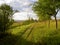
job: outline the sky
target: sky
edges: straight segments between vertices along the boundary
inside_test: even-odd
[[[29,5],[36,1],[37,0],[0,0],[0,4],[5,3],[11,6],[12,8],[13,6],[13,10],[14,9],[17,10],[15,9],[22,11],[31,11],[31,6]]]
[[[14,9],[12,10],[19,10],[20,12],[19,13],[15,13],[14,15],[14,19],[17,20],[21,20],[28,19],[27,16],[28,15],[33,18],[37,16],[36,15],[33,11],[32,8],[32,6],[29,6],[32,4],[36,1],[38,0],[0,0],[0,5],[4,3],[8,4],[9,5]],[[57,15],[58,18],[60,18],[60,10]],[[52,17],[53,19],[55,18],[53,17]]]
[[[36,1],[38,0],[0,0],[0,5],[4,3],[8,4],[9,5],[14,9],[12,10],[19,10],[20,12],[19,13],[15,13],[13,19],[16,20],[24,20],[28,19],[27,15],[29,15],[31,17],[35,19],[37,16],[36,15],[32,10],[32,8],[31,4],[32,4]],[[34,17],[35,17],[35,18],[34,18]]]

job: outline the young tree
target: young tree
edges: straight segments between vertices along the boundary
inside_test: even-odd
[[[45,14],[46,16],[46,14],[49,15],[49,19],[52,15],[53,16],[55,17],[56,25],[56,30],[58,25],[57,23],[56,14],[58,13],[60,6],[60,0],[38,0],[38,1],[34,3],[33,8],[33,10],[37,13],[41,13],[39,14],[43,13],[43,15],[44,13],[43,18]],[[57,12],[56,10],[57,8]]]
[[[3,3],[0,7],[0,32],[5,32],[6,29],[7,31],[8,27],[13,23],[10,21],[13,21],[9,19],[9,16],[10,18],[13,12],[12,8],[8,5],[4,4]]]

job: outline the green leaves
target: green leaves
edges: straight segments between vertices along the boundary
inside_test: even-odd
[[[55,10],[58,8],[60,8],[60,0],[38,0],[38,1],[34,3],[33,7],[32,7],[34,12],[36,12],[38,16],[38,12],[40,15],[39,15],[40,17],[42,13],[43,15],[42,14],[43,18],[45,14],[46,16],[46,14],[51,16],[55,14],[57,12]]]
[[[0,6],[0,31],[4,31],[8,29],[9,25],[11,25],[11,22],[9,18],[11,14],[12,16],[13,11],[11,7],[8,5],[4,4]]]

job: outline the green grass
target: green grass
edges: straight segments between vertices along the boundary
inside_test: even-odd
[[[34,23],[26,24],[26,25],[24,24],[24,25],[21,25],[20,23],[14,23],[11,28],[6,32],[11,33],[13,35],[17,36],[15,39],[16,40],[16,42],[12,40],[13,43],[15,42],[15,44],[14,45],[59,45],[60,44],[60,21],[58,21],[58,29],[55,28],[55,21],[51,21],[50,28],[48,27],[48,21],[45,22],[34,22]],[[9,39],[8,37],[7,39]],[[9,40],[7,42],[8,43]],[[13,45],[12,43],[11,45]],[[9,43],[10,44],[10,43]],[[6,44],[7,45],[7,44]]]

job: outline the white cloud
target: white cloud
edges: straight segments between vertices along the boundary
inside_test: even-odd
[[[28,20],[27,13],[25,12],[17,12],[19,13],[15,13],[13,16],[13,19],[16,20]]]
[[[4,0],[6,4],[7,3],[9,3],[13,0]]]
[[[0,5],[4,3],[6,3],[7,4],[11,2],[13,0],[0,0]]]
[[[0,0],[0,6],[2,3],[6,3],[4,1]]]
[[[14,14],[13,17],[14,20],[28,20],[30,18],[31,19],[38,20],[38,17],[36,16],[37,15],[32,12],[31,13],[29,12],[30,13],[24,12],[18,12]]]
[[[0,0],[0,4],[4,3],[8,4],[13,7],[13,8],[18,10],[23,8],[27,10],[29,9],[25,7],[28,7],[32,2],[33,1],[37,1],[35,0]],[[29,11],[31,9],[30,7]],[[24,9],[24,11],[25,11],[25,10]]]

